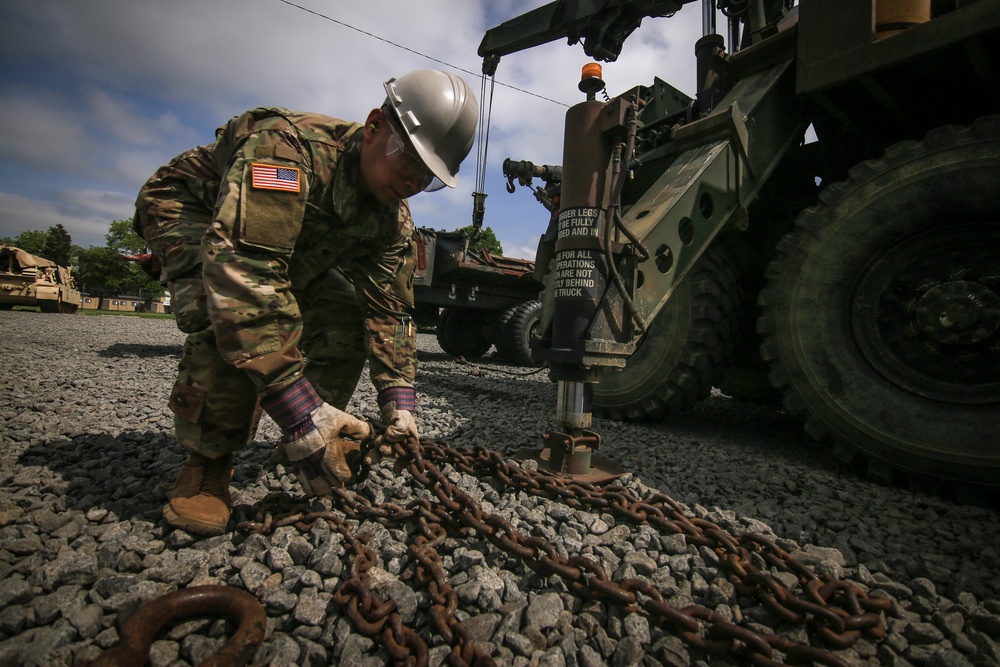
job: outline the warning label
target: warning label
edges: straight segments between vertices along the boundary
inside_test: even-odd
[[[598,219],[600,211],[596,208],[572,208],[561,212],[558,219],[557,238],[561,239],[571,237],[597,237],[599,233]]]
[[[568,250],[557,252],[555,266],[554,298],[563,298],[595,299],[600,277],[598,273],[595,251],[587,250]]]

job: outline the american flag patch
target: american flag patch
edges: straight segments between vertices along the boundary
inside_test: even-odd
[[[253,188],[300,192],[299,177],[299,169],[292,167],[282,167],[264,164],[251,164]]]

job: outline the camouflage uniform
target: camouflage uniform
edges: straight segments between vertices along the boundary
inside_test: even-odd
[[[162,281],[167,285],[179,329],[188,334],[170,400],[178,440],[188,451],[214,457],[240,449],[254,436],[260,399],[286,388],[305,375],[325,401],[343,410],[354,391],[366,359],[381,402],[408,396],[412,400],[416,361],[414,326],[407,314],[413,307],[412,280],[416,257],[412,223],[407,204],[385,205],[364,193],[360,178],[361,124],[276,108],[257,108],[235,118],[218,130],[215,143],[186,151],[158,171],[141,190],[136,205],[135,228],[150,246]]]

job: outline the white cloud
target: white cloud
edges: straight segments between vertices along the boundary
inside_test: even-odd
[[[120,193],[94,190],[66,190],[59,193],[56,197],[55,205],[66,211],[77,211],[89,216],[105,219],[109,222],[114,219],[130,219],[134,211],[134,196],[124,196]]]
[[[211,140],[214,129],[233,116],[256,105],[278,105],[359,120],[384,97],[381,81],[419,67],[447,68],[420,53],[459,68],[477,93],[480,88],[478,47],[486,28],[544,4],[545,0],[481,0],[476,2],[387,0],[354,4],[329,0],[293,0],[306,11],[281,0],[174,0],[166,2],[32,0],[0,6],[0,56],[6,65],[0,81],[0,122],[12,130],[0,137],[0,174],[6,190],[5,211],[16,201],[24,203],[21,220],[33,220],[41,229],[79,214],[77,229],[98,245],[109,220],[128,216],[138,187],[156,168],[184,149]],[[487,167],[487,222],[504,241],[505,251],[530,255],[548,216],[526,189],[507,195],[500,167],[506,156],[546,164],[560,164],[565,107],[499,84],[509,84],[570,105],[584,98],[577,88],[581,65],[590,61],[580,46],[559,41],[502,58],[497,74]],[[657,76],[688,92],[694,85],[693,45],[700,33],[699,7],[688,6],[673,19],[647,19],[626,43],[620,60],[603,65],[609,92],[615,94]],[[474,148],[460,175],[460,187],[452,192],[420,195],[411,202],[418,224],[448,229],[470,224],[476,169]],[[103,208],[97,193],[109,193],[116,203]]]
[[[14,237],[22,231],[31,230],[45,231],[61,223],[70,235],[74,244],[86,247],[105,244],[105,235],[112,220],[131,217],[131,204],[115,193],[71,191],[63,193],[55,202],[29,198],[6,192],[0,192],[0,236]]]
[[[101,90],[89,89],[79,99],[61,93],[18,86],[0,95],[0,125],[18,130],[5,133],[0,143],[0,159],[79,178],[95,179],[106,184],[123,183],[129,187],[138,186],[160,164],[176,152],[173,147],[197,143],[198,137],[193,130],[182,125],[175,115],[167,113],[153,118],[143,116],[141,111]],[[135,172],[136,166],[142,166],[143,172]]]
[[[133,146],[163,148],[173,141],[183,138],[192,141],[196,140],[195,133],[189,128],[184,126],[176,114],[168,111],[151,117],[146,115],[125,97],[115,95],[106,90],[91,87],[83,93],[86,104],[86,122],[99,133],[104,133],[115,140]]]
[[[87,164],[86,157],[90,152],[90,140],[80,129],[69,98],[59,93],[18,88],[0,93],[0,123],[7,129],[0,140],[0,157],[31,167],[67,171],[78,170]]]

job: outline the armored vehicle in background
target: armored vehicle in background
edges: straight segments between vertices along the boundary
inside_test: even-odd
[[[54,262],[31,254],[15,246],[0,246],[0,310],[10,310],[15,306],[37,306],[42,312],[61,313],[75,313],[81,303],[81,294],[76,288],[69,268],[58,266]]]

